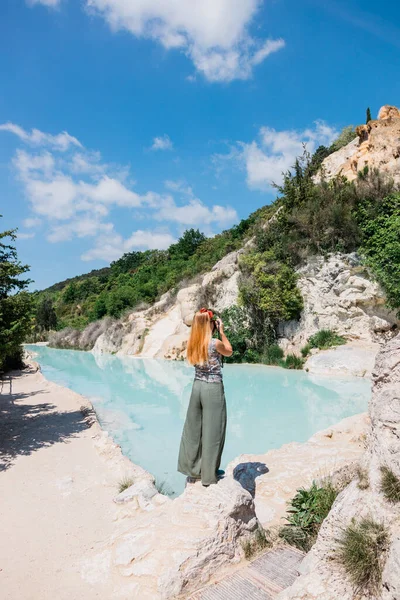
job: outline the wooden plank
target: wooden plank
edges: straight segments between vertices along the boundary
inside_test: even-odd
[[[226,577],[219,582],[209,586],[191,596],[189,600],[273,600],[284,589],[292,585],[298,575],[298,567],[305,554],[297,550],[287,547],[283,547],[267,551],[252,562],[235,573]]]
[[[226,578],[217,584],[207,587],[203,591],[191,596],[191,600],[273,600],[271,596],[265,591],[260,589],[250,581],[241,575],[241,571],[235,574]]]

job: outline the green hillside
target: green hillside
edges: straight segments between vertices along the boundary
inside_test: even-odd
[[[271,204],[260,209],[235,226],[212,238],[207,238],[198,230],[191,229],[165,251],[154,250],[127,253],[107,268],[61,282],[33,295],[36,306],[36,336],[46,335],[46,330],[70,327],[80,329],[104,316],[119,317],[127,310],[151,304],[168,290],[176,290],[199,274],[205,273],[226,254],[241,247],[252,237],[253,243],[241,258],[240,307],[233,307],[226,312],[225,319],[236,336],[237,359],[258,360],[275,339],[278,322],[298,318],[302,309],[302,298],[297,286],[296,271],[311,255],[358,251],[362,255],[365,265],[384,288],[389,306],[398,310],[400,306],[400,190],[392,180],[376,171],[370,172],[366,168],[353,183],[341,177],[328,181],[314,182],[313,177],[324,158],[354,138],[354,128],[346,128],[330,148],[319,147],[312,157],[306,152],[284,176],[283,185],[277,188],[277,199]],[[242,338],[237,333],[244,330]],[[251,349],[247,340],[251,337]]]

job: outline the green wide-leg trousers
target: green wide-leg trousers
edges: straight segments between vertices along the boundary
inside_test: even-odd
[[[178,471],[190,477],[202,480],[203,485],[209,485],[217,482],[217,470],[219,469],[225,441],[226,429],[226,405],[223,382],[214,383],[195,380],[193,386],[180,446],[178,465]]]

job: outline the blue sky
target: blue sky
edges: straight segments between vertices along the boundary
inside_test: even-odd
[[[0,63],[2,78],[0,97],[0,197],[1,229],[19,227],[18,251],[22,261],[30,264],[34,287],[40,289],[65,278],[101,267],[132,249],[165,248],[187,228],[195,226],[212,236],[273,199],[271,185],[293,162],[304,140],[311,151],[321,143],[328,144],[344,125],[364,122],[367,105],[375,116],[382,104],[400,105],[400,3],[363,1],[277,0],[45,0],[2,0],[0,7]]]

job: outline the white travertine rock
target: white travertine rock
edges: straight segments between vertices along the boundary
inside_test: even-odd
[[[255,497],[255,505],[256,515],[263,527],[267,529],[281,524],[287,509],[287,502],[291,499],[298,488],[311,485],[314,480],[328,476],[335,476],[344,469],[354,470],[364,451],[364,438],[370,420],[363,414],[345,419],[329,429],[318,432],[307,443],[291,443],[259,455],[241,455],[229,464],[226,470],[226,476],[235,476]]]
[[[335,254],[326,259],[319,257],[310,260],[307,265],[298,271],[299,278],[298,285],[303,297],[304,305],[300,320],[283,323],[279,326],[280,343],[285,352],[298,353],[312,335],[322,329],[333,330],[347,339],[361,342],[371,350],[373,361],[378,347],[373,344],[382,341],[382,335],[390,335],[390,330],[399,324],[396,314],[385,307],[385,298],[378,284],[368,279],[368,275],[359,264],[359,260],[356,254]],[[310,364],[322,364],[324,360],[334,360],[334,355],[327,354]],[[353,350],[356,361],[362,360],[361,353],[357,359],[357,352]],[[371,366],[371,358],[368,358],[368,367]],[[370,371],[366,367],[365,374]]]
[[[203,278],[201,284],[196,283],[180,290],[175,298],[168,292],[157,302],[148,309],[133,312],[126,318],[111,323],[103,334],[99,336],[92,351],[94,354],[111,353],[121,355],[133,355],[145,357],[150,357],[180,359],[184,358],[191,325],[195,313],[200,307],[200,300],[204,292],[212,297],[212,306],[218,313],[237,303],[239,291],[238,285],[239,279],[238,257],[242,251],[234,251],[224,257]]]
[[[166,502],[151,510],[138,512],[132,530],[116,537],[108,546],[86,560],[83,575],[88,581],[93,578],[101,557],[107,554],[109,569],[104,572],[106,581],[112,580],[122,597],[129,598],[129,591],[134,584],[135,597],[156,600],[174,598],[182,592],[187,592],[207,582],[212,574],[219,568],[239,561],[242,556],[241,537],[252,533],[258,527],[252,497],[238,482],[228,478],[206,488],[199,483],[188,485],[184,493],[173,501]]]
[[[319,352],[309,357],[304,367],[312,374],[331,374],[335,376],[343,376],[370,377],[374,366],[376,355],[380,347],[378,343],[362,343],[351,343],[346,345]]]
[[[377,522],[385,524],[389,531],[390,543],[382,578],[382,584],[374,598],[385,600],[397,600],[400,596],[400,526],[398,505],[389,503],[381,492],[381,467],[386,466],[398,477],[400,477],[400,335],[387,342],[378,354],[374,370],[373,383],[373,392],[370,404],[371,425],[368,437],[368,448],[362,460],[362,465],[368,474],[369,487],[363,490],[359,489],[356,479],[339,495],[330,513],[322,526],[316,543],[306,558],[302,566],[302,574],[293,585],[279,595],[279,600],[348,600],[365,597],[357,595],[343,569],[335,559],[335,542],[341,535],[343,530],[353,519],[372,518]]]
[[[177,298],[177,303],[180,308],[182,321],[188,326],[190,326],[192,322],[195,311],[196,313],[197,307],[199,294],[201,287],[199,284],[195,284],[189,287],[181,289],[178,293]]]

